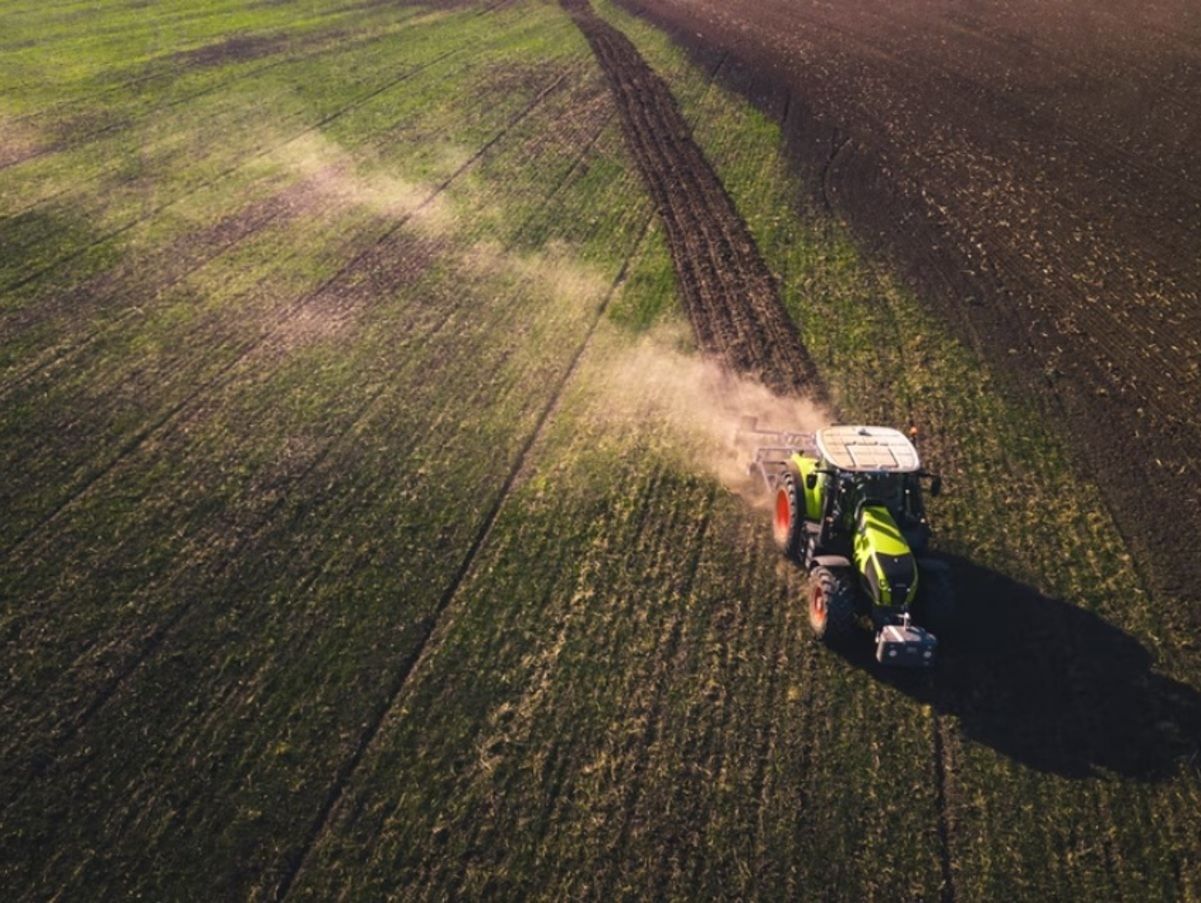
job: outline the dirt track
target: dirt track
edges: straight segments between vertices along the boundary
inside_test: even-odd
[[[737,372],[757,376],[777,392],[824,397],[824,389],[779,297],[774,282],[749,232],[719,180],[695,143],[670,91],[624,35],[594,14],[587,0],[561,0],[593,48],[610,84],[620,115],[626,141],[654,201],[663,224],[680,285],[681,296],[700,349]]]
[[[830,209],[848,218],[862,239],[892,254],[920,293],[970,344],[1025,391],[1045,398],[1045,415],[1063,421],[1086,468],[1097,474],[1128,543],[1166,597],[1197,601],[1201,567],[1191,540],[1201,528],[1196,489],[1201,477],[1197,399],[1201,393],[1201,205],[1201,150],[1201,14],[1178,0],[1147,6],[1126,1],[1049,7],[1028,0],[968,10],[946,4],[864,2],[852,6],[788,0],[762,2],[623,0],[694,48],[732,54],[736,85],[784,121],[792,149]],[[1195,626],[1201,607],[1190,605]]]

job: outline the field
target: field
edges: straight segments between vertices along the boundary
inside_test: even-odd
[[[815,170],[797,150],[798,106],[719,40],[681,42],[609,0],[333,4],[173,0],[153,5],[3,1],[0,114],[0,602],[0,882],[16,899],[734,896],[949,899],[1201,896],[1201,661],[1194,597],[1166,581],[1158,532],[1139,539],[1068,413],[911,278],[897,246],[873,244],[845,195],[858,180]],[[859,419],[921,426],[923,453],[948,487],[932,511],[964,605],[964,624],[934,674],[901,675],[812,642],[800,602],[804,577],[780,561],[724,443],[743,410],[802,423]],[[679,26],[665,0],[652,20]],[[1163,404],[1192,431],[1196,414]]]

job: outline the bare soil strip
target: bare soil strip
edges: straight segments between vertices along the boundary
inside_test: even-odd
[[[825,389],[778,295],[774,279],[762,259],[752,237],[714,171],[694,141],[667,85],[653,72],[627,38],[597,16],[585,0],[562,0],[562,4],[587,39],[608,79],[620,116],[626,141],[651,194],[664,227],[679,283],[681,298],[700,350],[735,372],[755,376],[776,392],[825,398]]]

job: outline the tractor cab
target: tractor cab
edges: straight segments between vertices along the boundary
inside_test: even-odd
[[[806,490],[815,494],[814,514],[820,511],[826,517],[821,545],[839,545],[848,541],[862,525],[864,509],[884,508],[912,551],[919,553],[924,550],[930,534],[922,499],[920,458],[912,442],[898,430],[873,426],[836,426],[817,431],[815,438],[816,461],[806,478]],[[937,494],[939,487],[936,480],[932,485],[932,494]]]

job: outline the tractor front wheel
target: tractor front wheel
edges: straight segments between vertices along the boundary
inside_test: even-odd
[[[810,625],[816,637],[829,644],[849,636],[854,627],[855,607],[854,588],[847,576],[837,571],[819,566],[811,571],[809,577],[809,596],[808,613]]]
[[[802,535],[804,531],[804,510],[797,480],[793,474],[789,473],[784,476],[777,488],[774,502],[773,517],[773,537],[777,546],[786,557],[795,559],[800,549]]]

